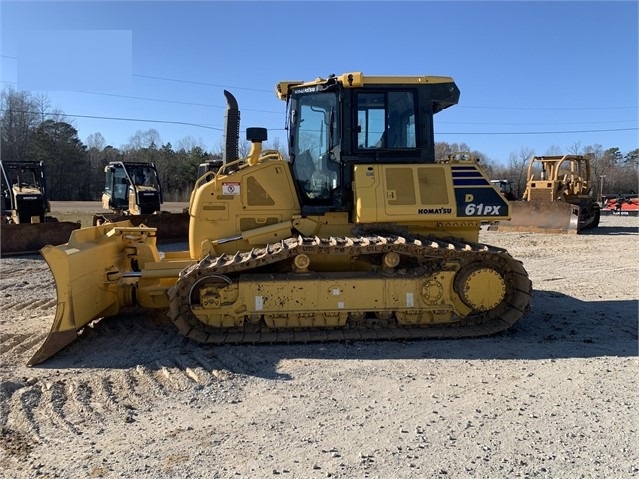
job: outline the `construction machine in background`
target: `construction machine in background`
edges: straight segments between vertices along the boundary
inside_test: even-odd
[[[598,227],[600,217],[600,206],[596,201],[592,193],[590,158],[579,155],[565,155],[561,156],[532,156],[529,162],[527,176],[527,186],[521,201],[511,202],[511,220],[500,220],[491,224],[488,230],[553,233],[577,233],[586,229]]]
[[[2,219],[0,229],[1,242],[0,247],[1,256],[38,252],[44,245],[52,244],[56,245],[68,242],[70,232],[81,227],[79,222],[61,222],[49,214],[51,210],[48,195],[44,164],[42,161],[0,161],[2,202]]]
[[[508,201],[513,201],[517,200],[516,196],[514,192],[513,182],[508,180],[491,180],[491,182]]]
[[[432,76],[368,76],[358,72],[307,81],[284,81],[276,86],[277,97],[286,102],[289,161],[278,151],[261,148],[268,135],[264,128],[245,129],[252,146],[249,156],[225,163],[212,178],[199,177],[191,194],[188,251],[159,253],[156,243],[156,229],[124,221],[76,230],[65,245],[44,247],[42,253],[54,276],[59,304],[50,333],[28,364],[40,363],[71,343],[88,323],[133,307],[166,312],[180,333],[197,342],[215,344],[294,342],[375,339],[478,337],[504,331],[520,319],[529,308],[532,286],[524,266],[503,249],[478,242],[481,221],[509,219],[510,207],[472,156],[458,154],[440,162],[435,161],[433,115],[457,103],[460,93],[452,78]]]
[[[639,216],[639,196],[636,194],[621,194],[610,197],[604,198],[603,204],[601,210],[601,215],[630,216]]]
[[[222,167],[225,162],[221,159],[215,159],[213,160],[208,160],[198,165],[197,176],[198,179],[206,174],[208,180],[214,178],[218,170]]]
[[[94,214],[93,221],[94,226],[127,220],[136,226],[142,225],[157,228],[157,239],[164,242],[185,241],[188,237],[189,214],[185,212],[179,213],[173,213],[162,211],[161,206],[163,202],[162,191],[155,163],[128,161],[111,161],[105,167],[105,186],[102,198],[102,207],[111,212]]]

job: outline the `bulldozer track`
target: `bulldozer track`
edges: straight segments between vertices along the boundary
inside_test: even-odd
[[[383,234],[371,234],[363,236],[322,238],[301,236],[233,255],[210,256],[183,271],[175,286],[169,290],[170,306],[169,315],[181,334],[200,343],[217,344],[260,343],[295,343],[337,341],[416,339],[427,338],[458,338],[491,335],[509,328],[528,310],[532,291],[531,283],[523,266],[503,249],[483,244],[427,236],[407,237]],[[487,311],[474,313],[464,318],[459,317],[449,323],[429,326],[407,326],[399,324],[394,316],[388,319],[379,319],[373,316],[374,310],[360,320],[350,316],[345,326],[337,328],[315,328],[271,329],[262,321],[257,324],[246,321],[241,328],[214,328],[199,321],[191,310],[191,293],[200,280],[207,277],[223,276],[232,279],[243,273],[255,272],[278,272],[298,254],[315,255],[346,255],[359,258],[374,258],[389,252],[395,252],[417,264],[415,272],[426,275],[437,271],[443,263],[456,262],[462,266],[474,262],[482,262],[498,270],[505,280],[506,292],[504,300],[496,307]]]

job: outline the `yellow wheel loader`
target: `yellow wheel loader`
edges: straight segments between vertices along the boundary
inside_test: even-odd
[[[579,155],[565,155],[561,156],[533,156],[528,163],[527,186],[521,201],[511,202],[511,220],[498,220],[487,229],[497,231],[509,231],[576,234],[580,231],[598,226],[600,217],[600,207],[592,193],[590,158]]]
[[[162,191],[155,163],[128,161],[111,161],[105,167],[105,186],[102,198],[102,208],[111,212],[94,214],[93,221],[93,226],[109,223],[115,223],[119,221],[128,220],[135,226],[143,225],[157,228],[157,240],[166,242],[187,240],[189,224],[189,215],[185,213],[171,213],[160,210],[163,202]]]
[[[287,104],[288,160],[278,151],[261,148],[267,137],[265,128],[247,128],[247,139],[253,143],[249,156],[222,164],[213,177],[200,176],[190,197],[189,251],[160,253],[156,246],[156,229],[119,222],[74,231],[67,244],[41,250],[54,276],[59,301],[51,332],[29,362],[31,366],[48,358],[74,340],[81,329],[96,319],[114,315],[130,306],[166,311],[180,333],[199,343],[259,343],[375,339],[476,337],[504,331],[521,318],[529,308],[532,286],[525,268],[504,249],[478,243],[481,221],[509,219],[509,206],[476,162],[466,154],[435,162],[433,115],[457,103],[460,93],[452,78],[434,76],[367,76],[357,72],[305,82],[279,82],[275,93]]]
[[[2,256],[30,253],[36,253],[43,247],[49,244],[64,244],[68,239],[71,231],[80,228],[80,222],[61,222],[51,215],[46,182],[44,162],[40,161],[0,161],[0,184],[2,208],[2,217],[0,229],[0,252]]]

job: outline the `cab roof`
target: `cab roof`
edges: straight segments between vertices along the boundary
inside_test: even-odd
[[[361,72],[353,72],[351,73],[345,73],[339,76],[331,75],[327,78],[323,78],[319,77],[312,81],[281,81],[276,86],[276,95],[282,100],[287,100],[291,90],[293,89],[309,87],[334,82],[338,82],[342,84],[344,88],[358,88],[367,85],[379,84],[392,85],[409,85],[430,84],[455,83],[451,77],[443,76],[369,76],[365,75]]]

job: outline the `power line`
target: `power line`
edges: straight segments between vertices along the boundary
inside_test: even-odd
[[[241,90],[254,91],[261,92],[274,93],[275,90],[268,90],[252,88],[225,85],[202,82],[193,81],[180,79],[177,79],[147,75],[132,74],[132,76],[141,78],[156,79],[158,80],[175,82],[215,87],[232,89],[237,90]]]
[[[456,108],[477,109],[506,110],[515,110],[538,111],[563,111],[586,110],[609,110],[632,109],[637,109],[637,106],[609,107],[508,107],[486,106],[457,105]]]
[[[50,116],[55,116],[77,118],[84,118],[104,120],[143,122],[165,124],[173,124],[186,126],[190,126],[222,132],[225,130],[221,127],[216,127],[209,125],[196,124],[196,123],[167,120],[145,119],[125,117],[116,117],[92,115],[85,115],[65,113],[53,113],[33,111],[13,110],[16,113]],[[269,128],[273,131],[283,131],[285,128]],[[0,109],[0,112],[7,112],[12,110],[3,109]]]
[[[639,130],[639,128],[633,128],[602,129],[592,130],[575,130],[553,131],[514,132],[435,132],[439,135],[532,135],[555,134],[588,133],[618,132],[621,131],[634,131]],[[64,117],[66,116],[71,117],[110,120],[172,124],[191,126],[218,131],[223,131],[223,128],[187,122],[183,122],[167,120],[163,120],[115,117],[92,115],[85,115],[61,113],[60,116]],[[13,110],[17,113],[25,113],[38,115],[42,115],[43,112],[39,112],[18,110]],[[273,131],[284,131],[284,128],[269,128]],[[5,112],[10,111],[5,109],[0,109],[0,111]],[[45,116],[51,114],[44,112]]]
[[[97,95],[130,99],[168,103],[179,104],[191,106],[200,106],[221,109],[226,109],[227,106],[216,105],[192,102],[187,102],[172,100],[161,99],[130,96],[98,92],[85,91],[77,90],[73,90],[74,92]],[[282,114],[281,110],[277,112],[273,111],[257,109],[243,108],[242,111],[250,111],[264,113]]]
[[[437,135],[533,135],[556,134],[590,133],[616,132],[623,131],[637,131],[639,128],[620,128],[618,129],[585,130],[557,131],[547,131],[525,132],[464,132],[460,133],[444,132],[436,132]]]
[[[636,110],[638,106],[604,107],[509,107],[464,105],[458,104],[455,108],[494,110],[546,111],[571,111],[594,110],[598,111],[605,110]],[[133,74],[132,76],[136,77],[191,84],[210,86],[235,90],[243,90],[270,93],[274,92],[270,90],[252,88],[218,84],[171,78],[147,75]],[[82,93],[118,97],[133,99],[171,103],[211,107],[216,108],[227,108],[224,106],[205,104],[184,102],[169,100],[150,98],[137,97],[97,92],[74,90],[69,91]],[[266,110],[252,109],[243,109],[246,111],[251,111],[267,113],[280,113]],[[0,82],[10,84],[18,84],[15,82],[0,80]]]
[[[85,118],[105,120],[127,121],[138,122],[158,123],[165,124],[173,124],[177,125],[190,126],[212,130],[219,131],[223,131],[223,128],[221,128],[187,122],[164,120],[142,119],[133,118],[111,117],[100,116],[86,115],[68,114],[64,113],[63,116],[68,116],[76,118]]]
[[[480,125],[484,126],[491,125],[512,126],[531,125],[571,125],[594,124],[630,123],[638,121],[634,119],[632,120],[618,120],[608,121],[586,122],[524,122],[520,123],[506,122],[465,122],[443,121],[437,121],[437,124],[445,124],[468,125]]]
[[[65,113],[59,113],[61,114],[53,113],[18,110],[0,109],[1,112],[13,111],[17,113],[49,116],[53,115],[62,117],[83,118],[106,120],[125,121],[139,122],[158,123],[172,124],[197,127],[207,129],[219,131],[223,131],[223,128],[216,127],[187,122],[174,121],[168,120],[142,119],[136,118],[116,117],[89,115],[85,115]]]

